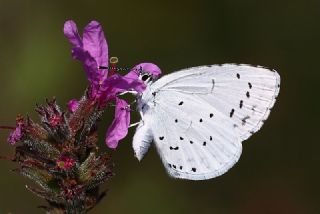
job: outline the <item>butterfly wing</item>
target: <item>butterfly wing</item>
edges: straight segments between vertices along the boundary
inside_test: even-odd
[[[242,148],[241,141],[231,123],[225,120],[222,114],[217,111],[205,102],[190,95],[187,95],[180,92],[164,92],[157,100],[159,103],[155,109],[154,120],[156,125],[152,126],[156,146],[164,164],[169,174],[174,177],[193,180],[200,180],[209,179],[220,175],[224,173],[234,165],[238,160],[240,156]]]
[[[206,66],[187,69],[163,77],[151,85],[149,92],[142,96],[150,108],[144,113],[148,116],[146,126],[149,132],[148,142],[152,137],[155,142],[157,149],[168,172],[172,177],[194,180],[200,180],[212,178],[223,174],[237,162],[241,154],[242,148],[241,142],[258,130],[268,116],[279,90],[280,79],[277,73],[264,68],[241,65],[234,65],[229,64],[221,66]],[[136,136],[141,135],[142,127],[137,130]],[[134,145],[142,139],[135,137]]]
[[[278,95],[280,87],[280,76],[276,71],[267,69],[262,67],[257,67],[246,65],[225,64],[221,65],[204,66],[186,69],[163,77],[152,85],[152,90],[161,91],[180,92],[186,94],[190,94],[198,99],[202,99],[224,115],[226,119],[230,120],[239,131],[241,140],[246,140],[254,133],[259,130],[269,115],[270,111],[274,104]]]

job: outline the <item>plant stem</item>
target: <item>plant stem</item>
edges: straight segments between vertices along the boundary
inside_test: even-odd
[[[16,127],[6,126],[0,126],[0,129],[5,129],[14,130],[15,128]]]

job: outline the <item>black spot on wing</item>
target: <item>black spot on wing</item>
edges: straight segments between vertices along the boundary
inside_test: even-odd
[[[180,166],[180,170],[184,169],[183,168],[183,166]]]
[[[192,171],[195,172],[196,172],[196,168],[192,168]]]
[[[178,145],[177,147],[174,147],[170,146],[170,148],[169,146],[170,150],[178,150],[179,149]]]
[[[183,105],[184,102],[182,101],[177,105]]]
[[[162,140],[164,139],[164,136],[160,136],[159,139]]]
[[[178,121],[178,119],[175,119],[175,123],[179,122]]]
[[[239,103],[240,110],[243,106],[243,100],[240,100],[240,105]]]
[[[203,122],[203,120],[204,119],[200,118],[199,122]]]
[[[249,98],[250,96],[250,94],[248,90],[246,93],[246,97]]]
[[[234,114],[234,111],[236,110],[232,109],[230,113],[230,117],[231,119]]]
[[[176,165],[172,165],[173,168],[176,169]]]
[[[204,141],[203,144],[203,146],[206,146],[206,141]]]
[[[238,72],[236,75],[239,80],[240,78],[240,74]]]
[[[214,115],[213,113],[210,113],[209,117],[210,116],[211,119]]]
[[[249,82],[248,81],[248,85],[250,89],[252,88],[252,84]]]
[[[184,140],[184,138],[182,137],[180,137],[180,140]]]
[[[213,136],[210,136],[210,140],[211,142],[213,138],[211,137]]]
[[[194,142],[190,140],[190,144],[193,144]]]

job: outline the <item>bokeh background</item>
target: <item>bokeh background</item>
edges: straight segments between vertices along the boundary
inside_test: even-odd
[[[263,65],[278,70],[282,79],[282,85],[277,103],[263,129],[245,142],[242,156],[238,164],[224,175],[212,180],[195,182],[172,179],[168,177],[156,152],[153,148],[141,163],[134,159],[130,141],[135,130],[130,130],[130,135],[122,141],[116,152],[112,152],[116,175],[105,187],[110,189],[107,196],[91,213],[155,213],[175,214],[179,213],[254,214],[258,213],[275,214],[282,213],[299,214],[320,213],[320,175],[319,170],[320,158],[319,123],[320,41],[320,0],[270,0],[266,1],[250,0],[235,1],[223,0],[149,1],[145,0],[127,1],[82,1],[0,0],[0,125],[14,125],[17,113],[29,114],[35,119],[34,107],[35,103],[42,103],[46,97],[56,96],[63,107],[70,98],[80,98],[87,84],[82,65],[70,58],[70,46],[62,32],[63,23],[68,19],[74,19],[81,29],[90,21],[94,19],[102,23],[109,45],[110,56],[117,56],[120,61],[119,66],[129,67],[144,61],[154,62],[166,73],[193,66],[231,62]],[[24,185],[27,180],[9,171],[16,165],[0,160],[0,213],[22,214],[27,213],[44,213],[35,207],[45,202],[25,190]],[[0,155],[8,155],[13,153],[13,148],[6,143],[7,131],[0,131]],[[101,146],[103,147],[104,130],[111,120],[113,109],[108,109],[101,125]]]

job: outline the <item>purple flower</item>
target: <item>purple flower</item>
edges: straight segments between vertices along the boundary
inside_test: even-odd
[[[11,145],[13,145],[17,143],[21,138],[22,137],[22,133],[21,126],[17,126],[15,130],[12,132],[10,134],[7,140]]]
[[[16,120],[16,128],[10,133],[8,138],[7,140],[11,145],[15,145],[16,143],[22,139],[23,133],[24,121],[23,117],[19,116],[18,116]]]
[[[75,100],[77,99],[73,99],[69,101],[67,105],[68,109],[71,113],[74,113],[77,109],[79,106],[79,101]]]
[[[116,74],[108,74],[108,69],[100,69],[100,67],[104,67],[108,68],[108,46],[101,26],[97,21],[92,21],[84,28],[83,37],[81,38],[78,32],[76,24],[71,19],[64,24],[64,33],[65,35],[73,46],[72,53],[73,58],[82,62],[90,83],[89,92],[89,98],[97,102],[100,108],[105,108],[109,102],[116,101],[116,110],[115,117],[107,132],[105,142],[111,148],[116,148],[119,140],[123,139],[127,134],[130,121],[130,114],[129,107],[126,101],[117,98],[117,94],[130,90],[140,93],[145,90],[146,86],[143,81],[139,79],[139,70],[147,69],[157,76],[161,73],[160,69],[155,65],[151,63],[142,63],[134,67],[127,75],[123,76]],[[73,105],[71,102],[69,110]]]
[[[72,54],[73,58],[82,61],[89,81],[94,84],[98,84],[104,81],[107,77],[107,70],[103,69],[99,69],[99,66],[108,66],[108,48],[106,40],[104,36],[102,28],[100,24],[96,21],[92,21],[84,28],[83,37],[82,39],[78,32],[76,24],[71,20],[64,23],[64,33],[65,35],[73,46],[72,50]]]

